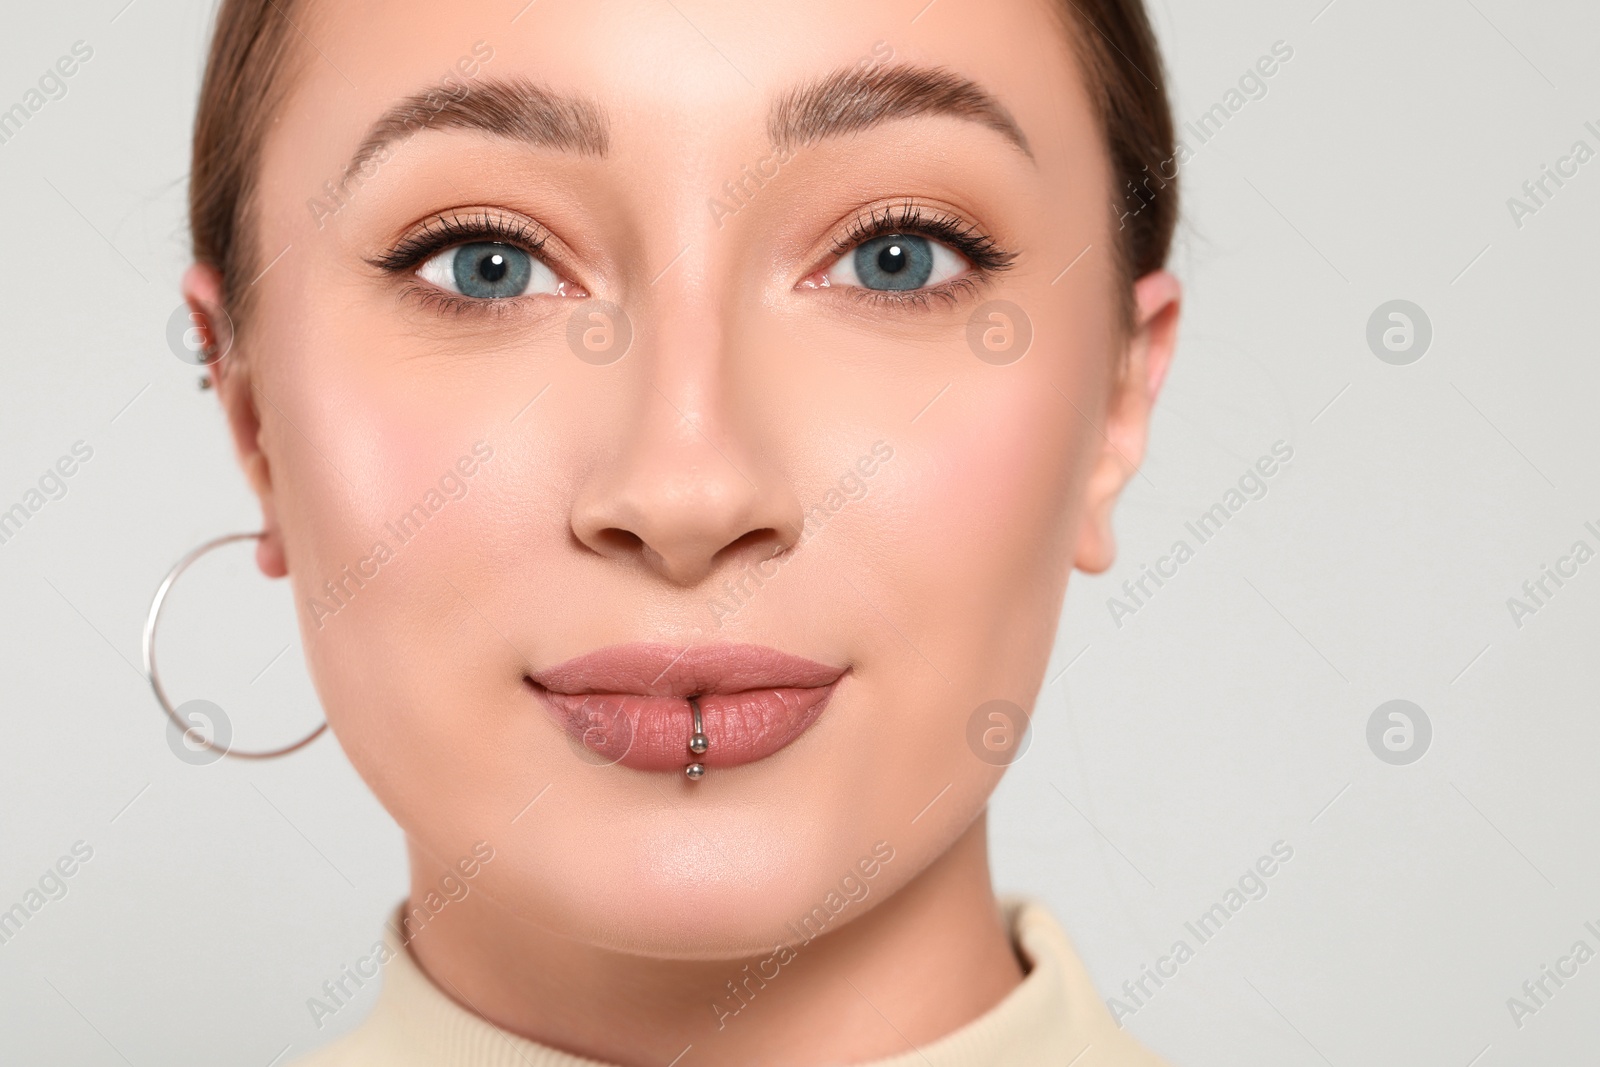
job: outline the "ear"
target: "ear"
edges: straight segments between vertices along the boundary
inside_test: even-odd
[[[268,578],[283,578],[288,572],[280,528],[277,519],[269,464],[260,444],[260,420],[248,368],[241,353],[234,350],[234,328],[223,304],[223,279],[221,273],[208,264],[195,264],[186,271],[181,285],[192,319],[203,335],[211,386],[220,400],[229,423],[236,455],[262,508],[264,536],[257,542],[257,565]]]
[[[1117,550],[1110,520],[1118,497],[1143,460],[1148,438],[1151,412],[1174,353],[1181,301],[1181,283],[1167,271],[1154,271],[1139,279],[1134,285],[1135,309],[1134,322],[1117,378],[1112,384],[1099,451],[1089,478],[1074,564],[1087,573],[1101,573],[1113,564]]]

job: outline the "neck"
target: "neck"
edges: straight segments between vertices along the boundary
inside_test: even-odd
[[[704,961],[659,960],[598,949],[511,919],[479,893],[439,912],[409,951],[437,986],[472,1011],[505,1030],[570,1053],[620,1065],[672,1063],[692,1044],[697,1067],[759,1062],[777,1067],[824,1062],[860,1062],[902,1054],[951,1033],[995,1006],[1023,977],[988,877],[986,822],[982,815],[951,848],[905,887],[840,928],[797,947],[775,976],[756,971],[761,959]],[[414,847],[411,851],[413,904],[438,883],[439,871]]]

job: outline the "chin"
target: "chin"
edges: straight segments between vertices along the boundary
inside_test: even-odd
[[[718,827],[716,842],[688,827],[681,815],[667,810],[612,822],[598,840],[593,824],[569,824],[563,829],[508,840],[479,879],[478,891],[502,913],[562,938],[609,951],[661,959],[692,960],[740,959],[768,955],[779,945],[793,946],[845,926],[891,895],[915,871],[910,852],[879,841],[844,842],[802,827],[775,825],[756,810],[742,815],[723,810],[696,818]],[[872,876],[861,874],[863,859]]]

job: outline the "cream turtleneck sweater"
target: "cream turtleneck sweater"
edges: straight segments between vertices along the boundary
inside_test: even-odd
[[[1029,966],[1023,982],[989,1012],[945,1037],[900,1055],[859,1067],[1161,1067],[1163,1063],[1117,1027],[1095,989],[1064,932],[1042,906],[1022,900],[1005,903],[1006,916],[1018,954]],[[433,984],[390,930],[386,938],[391,954],[375,1010],[354,1032],[290,1067],[613,1067],[508,1033],[464,1008]]]

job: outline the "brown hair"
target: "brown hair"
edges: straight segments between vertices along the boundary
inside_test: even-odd
[[[245,317],[242,305],[260,259],[251,222],[262,143],[288,88],[288,68],[294,57],[296,0],[221,0],[201,90],[194,133],[189,198],[194,258],[223,274],[223,300],[236,321]],[[1174,131],[1159,49],[1142,0],[1064,0],[1060,9],[1076,51],[1110,158],[1118,264],[1126,280],[1124,313],[1132,316],[1131,280],[1162,266],[1167,258],[1178,215]]]
[[[215,267],[223,277],[223,301],[235,321],[243,318],[245,296],[260,261],[252,219],[263,141],[288,88],[287,68],[293,59],[295,0],[223,0],[219,6],[199,98],[192,144],[189,202],[192,248],[195,261]]]
[[[1112,213],[1118,236],[1114,243],[1125,285],[1122,292],[1125,325],[1131,325],[1134,311],[1132,281],[1165,265],[1179,216],[1175,133],[1160,50],[1142,0],[1065,0],[1062,6],[1109,155],[1113,194]]]

